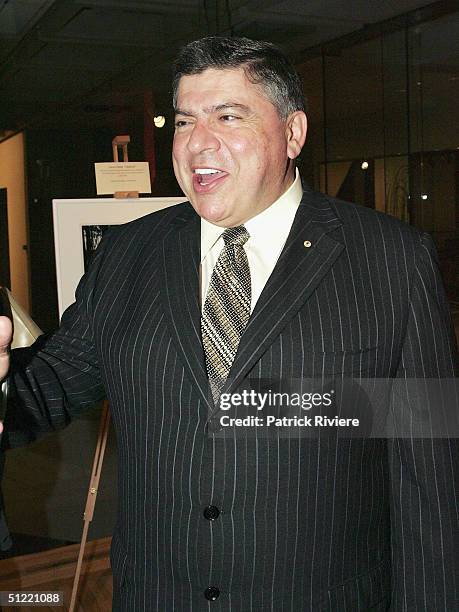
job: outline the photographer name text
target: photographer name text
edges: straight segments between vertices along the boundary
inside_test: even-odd
[[[228,416],[223,414],[220,418],[220,424],[224,427],[312,427],[357,427],[361,424],[358,418],[341,418],[337,416],[331,417],[317,415],[313,417],[309,417],[305,416],[301,417],[296,416],[290,417],[276,417],[270,414],[266,417],[250,415],[242,418]]]

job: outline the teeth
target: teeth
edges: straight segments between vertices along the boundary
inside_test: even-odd
[[[200,175],[209,174],[220,173],[221,171],[215,169],[209,168],[198,168],[193,171],[197,174],[202,174]]]

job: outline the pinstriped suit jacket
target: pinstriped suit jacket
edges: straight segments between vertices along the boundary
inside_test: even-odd
[[[12,446],[26,442],[51,429],[58,428],[106,392],[110,402],[119,446],[119,512],[112,545],[115,610],[131,611],[361,611],[366,610],[449,611],[457,609],[458,530],[456,501],[458,460],[457,445],[448,440],[316,439],[217,438],[208,434],[209,397],[200,335],[199,278],[200,222],[190,205],[184,203],[115,229],[101,245],[91,268],[78,287],[76,303],[65,312],[60,330],[31,349],[15,352],[11,376],[16,391],[7,415],[5,439]],[[354,375],[370,377],[453,377],[455,350],[449,315],[430,238],[388,216],[306,190],[283,253],[256,306],[244,334],[230,375],[235,385],[250,376],[275,379]],[[203,517],[203,507],[217,505],[221,515],[213,522]],[[216,585],[221,593],[214,602],[205,600],[204,589]],[[310,240],[313,247],[304,249],[303,240]]]

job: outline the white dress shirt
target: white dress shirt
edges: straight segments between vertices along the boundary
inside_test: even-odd
[[[302,184],[297,169],[295,180],[285,193],[266,209],[248,221],[244,225],[251,236],[244,245],[251,273],[251,313],[260,295],[275,266],[286,241],[303,194]],[[224,244],[222,236],[225,228],[212,224],[201,217],[201,306],[204,304],[213,270]]]

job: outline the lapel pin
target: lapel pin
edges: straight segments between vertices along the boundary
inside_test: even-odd
[[[305,240],[304,243],[303,242],[305,248],[308,248],[312,246],[311,242],[309,240]]]

